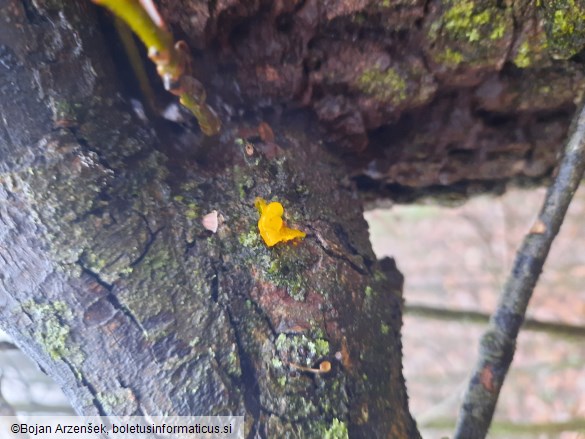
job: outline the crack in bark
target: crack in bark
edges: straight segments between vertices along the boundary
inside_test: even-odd
[[[86,266],[84,262],[80,258],[74,263],[81,267],[83,273],[86,274],[96,281],[98,284],[111,293],[114,287],[112,283],[111,284],[102,279],[98,273],[92,270]]]
[[[108,291],[108,294],[103,297],[117,310],[121,312],[125,316],[139,329],[142,334],[147,334],[146,330],[136,318],[130,309],[120,302],[113,292],[114,288],[114,284],[110,284],[100,278],[99,274],[86,267],[80,259],[75,263],[82,268],[82,272],[94,279],[97,283]]]
[[[153,232],[148,223],[145,216],[141,213],[137,212],[141,218],[145,221],[147,229],[149,233],[149,239],[146,243],[143,250],[139,256],[133,261],[130,264],[131,267],[136,267],[146,256],[148,252],[154,243],[158,235],[166,226],[162,226]]]
[[[100,416],[108,416],[108,414],[105,410],[98,396],[99,394],[94,386],[89,382],[85,376],[82,371],[78,370],[67,358],[63,357],[62,359],[64,363],[71,371],[73,375],[77,377],[79,382],[86,388],[92,397],[94,406],[97,410]],[[57,316],[58,320],[60,318]]]
[[[365,258],[356,251],[353,251],[355,255],[362,258],[366,267],[361,267],[358,263],[353,261],[346,256],[342,253],[336,251],[329,246],[326,239],[312,226],[308,225],[307,227],[312,231],[314,236],[316,237],[316,241],[319,246],[328,256],[346,263],[353,269],[362,275],[368,275],[370,271],[367,266],[365,262]]]
[[[220,300],[220,293],[221,289],[220,278],[220,269],[213,263],[214,278],[211,285],[212,291],[211,296],[213,301],[219,305],[226,312],[230,325],[233,330],[240,363],[241,376],[240,382],[244,387],[244,404],[246,411],[252,414],[253,418],[253,423],[247,439],[254,439],[257,435],[262,437],[260,430],[260,412],[262,408],[260,401],[260,391],[253,363],[242,342],[238,323],[236,322],[232,313],[229,299],[225,303]],[[271,332],[274,333],[272,326],[265,315],[259,312],[260,317],[267,322],[267,325]],[[218,260],[225,266],[222,249],[220,247]],[[248,297],[255,306],[255,311],[258,312],[256,303]]]
[[[48,21],[48,18],[39,11],[38,7],[34,4],[32,0],[22,0],[22,7],[25,13],[26,18],[29,23],[33,24],[37,24]]]
[[[76,127],[69,127],[64,129],[71,134],[74,138],[77,143],[91,153],[95,154],[98,162],[104,169],[115,173],[115,170],[108,161],[99,151],[92,148],[88,140],[79,133],[79,129]]]
[[[242,375],[241,382],[244,387],[244,401],[246,409],[252,414],[254,421],[247,439],[253,439],[257,432],[259,435],[259,415],[262,408],[260,401],[260,391],[254,366],[250,357],[243,346],[238,329],[238,325],[235,321],[229,306],[226,306],[225,308],[230,324],[233,329],[240,360],[240,366]]]
[[[219,275],[218,271],[216,267],[214,267],[214,276],[211,281],[211,299],[212,299],[214,303],[218,303],[219,291]]]
[[[114,308],[119,310],[124,315],[139,329],[142,334],[147,334],[146,329],[142,325],[136,318],[130,309],[120,302],[116,296],[112,293],[111,293],[104,297],[114,306]]]

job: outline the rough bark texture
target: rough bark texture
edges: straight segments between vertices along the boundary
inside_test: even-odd
[[[407,437],[419,437],[410,415],[400,366],[401,278],[392,261],[376,261],[369,244],[358,187],[368,199],[410,199],[419,195],[492,189],[513,178],[541,179],[550,173],[576,97],[585,83],[578,62],[584,38],[581,2],[548,2],[540,8],[527,1],[306,1],[162,0],[158,3],[176,35],[187,40],[198,56],[196,69],[225,125],[220,139],[203,139],[196,130],[140,121],[127,104],[128,94],[98,26],[97,9],[88,1],[0,0],[0,294],[0,323],[41,366],[62,385],[79,412],[130,414],[245,414],[249,437]],[[288,223],[309,233],[298,245],[264,246],[256,229],[255,196],[283,202]],[[222,220],[216,235],[204,230],[199,219],[215,209]],[[334,365],[326,375],[303,372],[298,366],[317,368],[325,359]],[[254,127],[267,120],[276,134],[273,142]],[[252,147],[236,140],[248,136]]]
[[[584,1],[470,0],[336,0],[224,1],[160,0],[162,7],[178,35],[185,35],[191,46],[201,49],[200,73],[208,75],[207,85],[218,90],[217,107],[222,99],[236,107],[290,108],[296,106],[312,110],[324,130],[326,139],[336,154],[342,157],[369,203],[386,199],[405,201],[429,195],[450,201],[488,190],[502,191],[507,182],[528,183],[539,182],[551,173],[577,101],[583,93],[585,81],[581,65],[585,36],[585,5]]]
[[[2,20],[0,78],[2,128],[0,190],[0,324],[41,367],[61,384],[79,413],[173,415],[245,414],[247,437],[377,437],[419,437],[408,410],[406,392],[401,372],[401,277],[391,260],[377,262],[369,244],[360,198],[337,160],[326,154],[312,123],[297,115],[274,126],[275,142],[256,142],[254,147],[236,141],[235,129],[242,130],[242,124],[226,125],[221,139],[205,139],[193,134],[189,146],[174,144],[177,139],[157,137],[118,96],[119,84],[96,24],[94,7],[87,2],[24,2],[9,0],[0,2]],[[303,242],[267,248],[258,235],[255,196],[283,202],[288,223],[309,233]],[[203,229],[200,216],[216,209],[222,222],[216,235]],[[323,360],[333,364],[330,373],[314,374],[298,367],[318,368]]]

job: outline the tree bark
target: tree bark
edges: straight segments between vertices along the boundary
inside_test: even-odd
[[[188,148],[170,135],[156,133],[120,98],[122,87],[97,25],[96,10],[89,2],[37,2],[1,0],[0,14],[5,22],[0,38],[0,113],[3,122],[0,145],[0,324],[26,353],[62,386],[77,411],[84,414],[151,415],[198,415],[231,414],[246,415],[246,437],[420,437],[408,411],[406,391],[401,370],[401,276],[391,260],[377,262],[370,246],[360,197],[338,161],[325,151],[312,120],[295,116],[274,125],[275,142],[256,140],[252,146],[236,140],[245,122],[226,124],[220,139],[206,139],[191,133]],[[258,196],[283,202],[286,223],[309,233],[303,241],[267,248],[259,237],[254,199]],[[216,210],[221,223],[215,235],[202,227],[201,216]],[[301,368],[318,368],[323,361],[331,362],[331,372],[314,373]]]
[[[341,158],[369,206],[389,200],[408,202],[430,196],[436,200],[455,203],[480,192],[503,192],[508,183],[527,185],[542,184],[552,172],[573,113],[585,90],[583,63],[585,3],[556,1],[440,0],[311,0],[253,1],[161,0],[162,11],[177,33],[186,36],[188,43],[202,54],[197,69],[207,79],[203,82],[237,109],[263,108],[266,115],[295,105],[310,110],[319,121],[331,150]]]
[[[247,437],[379,437],[420,437],[408,410],[401,364],[401,276],[391,260],[376,261],[370,246],[361,201],[410,200],[423,196],[455,198],[504,187],[509,181],[540,182],[551,174],[575,104],[585,90],[585,78],[580,67],[585,36],[583,3],[479,0],[405,0],[255,1],[162,0],[158,2],[175,35],[183,36],[196,52],[195,73],[208,90],[209,102],[220,114],[225,125],[219,138],[204,139],[195,128],[171,126],[159,120],[142,121],[128,106],[129,86],[114,40],[103,38],[104,16],[88,1],[0,0],[0,260],[0,324],[41,367],[61,384],[78,412],[88,414],[245,414]],[[255,197],[282,202],[287,223],[308,233],[304,241],[267,248],[258,234]],[[216,234],[201,225],[201,217],[215,210],[221,222]],[[330,373],[314,373],[301,368],[317,369],[325,360],[333,364]],[[265,120],[273,127],[275,139],[255,128]]]

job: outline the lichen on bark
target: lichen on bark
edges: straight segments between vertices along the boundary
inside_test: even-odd
[[[12,16],[16,34],[34,41],[39,34],[64,43],[31,57],[21,40],[3,41],[22,60],[17,85],[32,105],[0,105],[0,114],[37,112],[39,130],[20,132],[12,125],[9,157],[2,155],[0,190],[1,245],[8,275],[0,279],[0,291],[3,304],[0,321],[33,358],[63,385],[77,411],[88,414],[246,414],[248,434],[261,436],[338,438],[384,432],[396,436],[419,437],[408,409],[401,369],[399,333],[401,322],[400,275],[393,266],[381,277],[369,243],[361,202],[353,184],[344,176],[338,160],[330,156],[319,142],[317,126],[300,116],[274,122],[275,140],[250,140],[255,152],[251,158],[236,140],[247,122],[235,119],[222,138],[210,142],[191,132],[193,153],[167,131],[157,133],[142,124],[118,93],[120,85],[95,27],[87,24],[87,3],[70,2],[60,9],[32,3]],[[283,201],[288,223],[309,233],[301,243],[267,248],[258,237],[258,214],[252,203],[256,196]],[[83,87],[68,88],[57,81],[59,73],[68,79],[82,65],[89,72]],[[221,223],[215,235],[203,227],[199,217],[216,209]],[[316,369],[327,360],[332,370],[317,374],[300,368]],[[378,292],[365,297],[367,284]]]

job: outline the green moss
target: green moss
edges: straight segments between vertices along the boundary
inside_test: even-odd
[[[379,270],[376,270],[374,273],[374,280],[377,282],[382,282],[387,280],[387,276],[386,275],[383,271]]]
[[[195,219],[199,216],[198,211],[197,205],[193,202],[192,202],[187,205],[187,208],[185,212],[185,216],[189,219]]]
[[[384,323],[381,323],[380,328],[380,330],[383,335],[387,335],[390,331],[390,326]]]
[[[109,393],[101,392],[97,394],[97,398],[105,410],[110,413],[114,413],[130,401],[134,399],[131,389],[116,389],[113,393]]]
[[[253,248],[261,245],[261,239],[260,235],[258,231],[251,231],[245,234],[240,234],[238,237],[238,242],[245,247]]]
[[[330,426],[321,426],[321,437],[324,439],[349,439],[349,433],[345,424],[345,423],[336,418],[334,418]]]
[[[323,357],[328,355],[330,350],[329,343],[327,340],[321,339],[319,338],[315,340],[315,345],[316,353],[317,357]]]
[[[514,64],[521,68],[525,68],[530,66],[531,62],[529,45],[527,41],[524,41],[518,49],[517,54],[514,59]]]
[[[478,67],[491,67],[502,59],[503,54],[508,52],[509,38],[512,33],[514,25],[512,7],[498,7],[495,1],[485,0],[442,0],[443,14],[429,23],[428,32],[428,37],[432,43],[432,54],[433,60],[449,68],[454,68],[464,62]]]
[[[227,359],[227,371],[230,375],[238,377],[242,376],[241,375],[241,370],[239,358],[235,350],[233,350],[228,354]],[[232,348],[235,349],[235,345]]]
[[[129,275],[133,272],[133,268],[129,266],[121,269],[120,268],[119,274],[124,276],[128,276]]]
[[[368,285],[367,287],[366,285],[365,292],[366,298],[370,298],[372,297],[374,293],[372,288]]]
[[[279,265],[277,260],[273,260],[270,264],[269,268],[268,269],[268,273],[273,274],[277,273],[279,269]]]
[[[516,66],[520,68],[527,68],[548,58],[547,45],[547,40],[544,32],[539,32],[535,34],[531,33],[524,35],[520,45],[517,48],[513,61]]]
[[[107,265],[107,261],[94,253],[90,249],[85,255],[85,264],[87,268],[94,272],[98,273],[102,271],[105,267]]]
[[[280,286],[285,288],[290,297],[297,301],[304,301],[306,296],[306,292],[305,283],[303,276],[299,273],[289,273],[289,274],[285,276],[273,278],[272,279],[276,285]]]
[[[68,327],[60,325],[57,319],[48,319],[46,322],[46,332],[40,336],[40,339],[49,353],[52,359],[56,360],[64,356],[67,351],[67,343],[70,331]]]
[[[445,13],[443,17],[444,28],[450,36],[456,39],[464,39],[470,42],[477,42],[486,37],[493,40],[502,38],[506,32],[507,24],[502,14],[498,12],[496,8],[486,8],[482,9],[476,6],[477,1],[470,0],[465,0],[461,1],[451,1],[449,9]]]
[[[348,439],[349,436],[347,427],[345,423],[340,421],[336,417],[332,422],[331,426],[324,432],[323,439]]]
[[[176,195],[173,197],[173,201],[178,204],[178,207],[186,219],[191,221],[197,219],[199,216],[199,208],[193,196],[194,190],[192,187],[188,191],[184,192],[189,195]]]
[[[156,275],[155,277],[158,279],[162,279],[165,275],[164,270],[170,267],[174,263],[172,260],[172,255],[168,249],[164,248],[158,248],[154,251],[149,252],[148,257],[143,259],[143,263],[151,269]]]
[[[286,334],[283,333],[279,334],[279,335],[275,341],[275,345],[278,350],[284,350],[286,346],[288,346],[287,342],[287,338]]]
[[[493,27],[491,32],[489,36],[490,39],[493,40],[501,39],[505,34],[507,29],[506,22],[503,20],[499,20]]]
[[[240,235],[238,239],[243,246],[251,249],[250,258],[250,264],[257,268],[260,276],[265,280],[273,284],[286,290],[289,295],[294,299],[298,301],[304,301],[307,291],[305,272],[306,264],[296,248],[284,245],[271,248],[267,248],[264,244],[258,232],[254,230],[244,234]]]
[[[51,96],[49,99],[49,105],[51,109],[53,116],[52,116],[54,121],[59,121],[76,122],[79,118],[78,113],[81,106],[78,104],[67,102],[68,101],[53,99]]]
[[[243,169],[239,166],[235,166],[232,173],[233,177],[238,193],[240,200],[245,201],[248,191],[255,185],[255,181],[253,177],[247,169]],[[258,160],[256,157],[252,158],[245,156],[246,161],[253,160]]]
[[[360,91],[384,101],[389,101],[396,105],[406,100],[407,96],[407,84],[405,80],[395,69],[390,68],[383,72],[379,67],[375,67],[364,70],[358,78],[356,84]]]
[[[30,314],[36,317],[38,323],[35,329],[35,338],[45,349],[51,358],[55,360],[66,357],[74,364],[81,362],[83,358],[80,351],[72,347],[70,340],[70,327],[65,323],[73,318],[73,314],[65,302],[56,301],[50,304],[39,304],[32,301],[28,301],[23,304],[23,308]]]
[[[553,35],[560,36],[566,34],[572,34],[575,29],[575,24],[574,17],[565,10],[557,10],[554,12],[553,31]],[[573,0],[568,2],[571,8],[574,8],[574,4]]]
[[[554,1],[543,2],[543,10],[545,21],[545,29],[547,36],[547,43],[555,57],[565,59],[570,57],[581,51],[585,43],[585,6],[582,2],[573,0],[552,0]]]
[[[437,61],[443,64],[455,67],[463,62],[464,58],[461,52],[452,49],[448,47],[444,51],[440,53],[435,57],[436,61]]]
[[[328,355],[330,350],[328,341],[320,338],[311,339],[304,334],[300,335],[288,335],[281,333],[275,341],[275,346],[278,352],[280,358],[286,358],[288,362],[310,367],[312,367],[316,361]],[[272,362],[274,366],[276,360],[281,361],[277,358],[273,358]]]
[[[295,395],[291,395],[289,405],[287,408],[287,413],[294,419],[301,419],[313,417],[317,414],[317,408],[314,403],[310,399],[306,398],[300,394]]]

